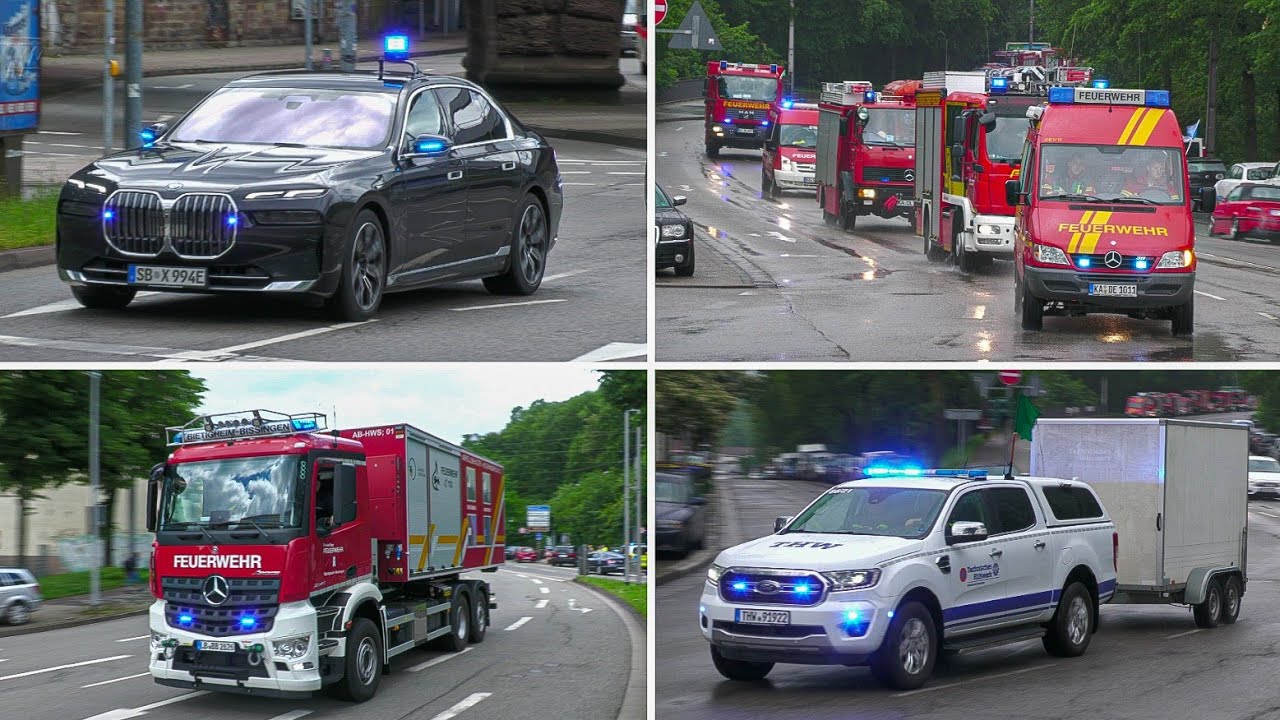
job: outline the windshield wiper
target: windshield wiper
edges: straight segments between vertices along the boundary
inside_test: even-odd
[[[246,523],[251,525],[263,537],[267,537],[267,534],[263,528],[256,522],[248,517],[243,517],[232,524],[242,525]]]
[[[194,525],[194,528],[199,530],[210,539],[213,544],[217,544],[217,538],[213,536],[203,524],[195,522],[186,522],[182,523],[178,523],[186,529],[191,529]],[[172,524],[165,526],[164,530],[172,530],[179,531]]]
[[[1139,196],[1120,196],[1108,202],[1118,203],[1141,204],[1157,205],[1158,203],[1151,199]]]
[[[1108,203],[1113,201],[1101,198],[1093,195],[1085,194],[1077,194],[1059,193],[1045,196],[1041,199],[1048,199],[1076,201],[1094,203]]]
[[[303,148],[309,147],[307,145],[302,143],[288,142],[273,142],[272,145],[278,147]]]

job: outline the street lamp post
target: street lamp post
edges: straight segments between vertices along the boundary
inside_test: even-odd
[[[639,409],[626,409],[624,413],[624,486],[623,490],[624,528],[623,538],[624,552],[624,582],[631,582],[631,564],[629,548],[629,543],[631,534],[630,505],[630,468],[631,464],[630,433],[630,418],[633,413],[640,413]]]
[[[795,93],[796,83],[794,52],[795,5],[795,0],[790,0],[789,26],[788,41],[788,56],[787,71],[790,77],[790,92],[793,97]]]

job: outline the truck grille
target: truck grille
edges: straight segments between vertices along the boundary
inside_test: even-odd
[[[758,122],[763,121],[767,119],[767,110],[736,109],[729,112],[728,117],[737,120],[750,120]]]
[[[145,191],[120,191],[115,193],[104,203],[103,228],[107,242],[114,248],[122,253],[136,255],[156,255],[164,248],[164,215],[160,195]]]
[[[1072,256],[1077,268],[1086,267],[1089,271],[1124,270],[1143,272],[1152,269],[1156,261],[1154,257],[1130,256],[1121,255],[1119,265],[1114,268],[1109,267],[1106,263],[1106,253],[1100,254],[1077,254]],[[1146,260],[1146,268],[1140,270],[1135,266],[1138,260]],[[1087,258],[1089,261],[1087,265],[1082,265],[1081,260]]]
[[[863,180],[866,182],[910,182],[914,177],[914,173],[912,173],[912,178],[908,179],[907,174],[912,169],[908,168],[866,167],[862,169]]]
[[[207,602],[203,595],[205,577],[168,577],[161,579],[162,596],[166,603],[165,612],[167,625],[215,637],[265,632],[271,629],[278,610],[280,579],[247,579],[227,578],[228,598],[216,606]],[[190,623],[180,622],[180,616],[191,615]],[[244,618],[251,618],[253,623],[245,624]]]
[[[757,569],[729,569],[722,573],[719,582],[720,596],[728,602],[804,606],[818,605],[825,598],[826,584],[821,577],[812,572]],[[802,591],[807,586],[808,592]]]
[[[230,197],[224,195],[202,194],[185,194],[176,200],[170,212],[170,239],[173,249],[178,255],[189,258],[214,258],[224,253],[234,244],[238,223],[235,206]]]

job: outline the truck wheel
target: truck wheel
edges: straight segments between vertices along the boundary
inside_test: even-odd
[[[953,252],[956,264],[962,273],[967,274],[973,273],[978,269],[980,257],[966,250],[961,232],[953,232],[952,239]]]
[[[708,141],[705,145],[705,152],[708,158],[719,158],[720,147],[719,145]]]
[[[482,643],[485,638],[489,621],[489,604],[487,594],[481,591],[476,593],[471,616],[471,626],[469,636],[470,643]]]
[[[1043,302],[1031,294],[1028,288],[1023,286],[1021,290],[1021,327],[1026,330],[1041,330],[1043,326]]]
[[[451,633],[438,639],[438,648],[450,652],[459,652],[465,648],[468,643],[471,619],[470,604],[466,595],[455,589],[450,610],[450,617]]]
[[[938,647],[937,632],[932,618],[924,606],[917,602],[908,602],[896,611],[880,648],[873,656],[871,662],[871,673],[883,684],[896,690],[909,690],[921,687],[931,676],[937,657]]]
[[[842,208],[839,218],[839,222],[841,229],[847,232],[854,230],[857,222],[857,214],[851,210],[845,209]]]
[[[755,662],[729,659],[722,656],[713,644],[710,649],[714,666],[721,675],[731,680],[750,682],[762,680],[772,669],[775,663],[767,662]]]
[[[1216,579],[1212,579],[1208,585],[1203,602],[1193,606],[1193,616],[1197,627],[1207,629],[1216,627],[1221,623],[1223,612],[1223,599],[1222,584]]]
[[[1174,308],[1172,316],[1172,334],[1175,336],[1188,336],[1193,334],[1194,328],[1194,296],[1183,305]]]
[[[1242,584],[1238,576],[1227,577],[1223,587],[1222,622],[1226,624],[1234,624],[1238,618],[1242,595]]]
[[[121,309],[129,305],[136,295],[136,290],[132,288],[102,287],[96,286],[73,286],[71,290],[74,297],[83,307],[94,309]]]
[[[1053,655],[1061,657],[1075,657],[1084,654],[1090,642],[1094,621],[1094,606],[1090,593],[1081,582],[1072,582],[1064,591],[1060,599],[1056,612],[1048,624],[1047,633],[1042,639],[1046,651]]]
[[[693,277],[695,269],[695,259],[693,243],[691,241],[689,249],[688,255],[684,263],[675,267],[675,275],[682,277]]]
[[[363,702],[373,697],[377,690],[382,674],[382,650],[380,641],[375,624],[366,618],[356,618],[348,635],[344,678],[334,686],[335,692],[343,699],[355,702]]]
[[[355,322],[368,320],[376,313],[382,300],[386,282],[386,269],[387,247],[381,222],[375,213],[366,209],[359,213],[352,224],[352,233],[344,247],[345,257],[341,268],[338,291],[327,300],[328,309],[341,320]]]
[[[545,272],[549,251],[547,218],[541,203],[533,194],[527,194],[520,208],[517,221],[512,233],[508,268],[504,274],[482,279],[484,286],[490,293],[500,295],[533,295],[540,286]]]

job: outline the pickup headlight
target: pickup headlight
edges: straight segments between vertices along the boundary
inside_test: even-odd
[[[713,564],[707,568],[707,581],[713,584],[718,583],[719,578],[726,568]]]
[[[836,571],[823,573],[824,577],[831,583],[830,591],[835,592],[868,588],[874,586],[879,580],[881,573],[879,569]]]
[[[1037,261],[1044,264],[1052,264],[1071,265],[1065,253],[1060,248],[1044,245],[1034,244],[1034,255]]]
[[[661,233],[663,238],[683,238],[685,235],[685,229],[683,225],[663,225]]]
[[[1192,263],[1194,259],[1194,254],[1191,249],[1176,251],[1170,251],[1163,254],[1156,267],[1159,268],[1180,268],[1189,267]]]
[[[310,634],[286,638],[272,641],[273,656],[277,658],[298,659],[305,657],[309,651],[310,639]]]

